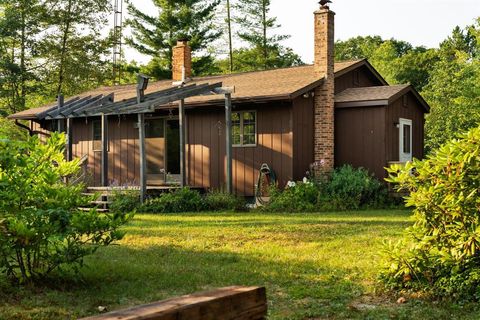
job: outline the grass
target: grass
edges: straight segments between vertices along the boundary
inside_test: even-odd
[[[408,211],[390,210],[311,214],[269,214],[247,213],[238,214],[220,213],[161,215],[139,215],[126,227],[128,234],[118,245],[102,249],[87,259],[79,280],[75,281],[58,279],[40,287],[13,287],[0,280],[0,319],[68,319],[96,314],[98,306],[106,306],[111,310],[213,288],[234,285],[261,285],[267,287],[270,319],[479,319],[480,313],[475,306],[410,300],[406,304],[396,305],[396,298],[377,291],[376,277],[378,273],[379,255],[383,241],[397,239],[405,227],[410,224]]]

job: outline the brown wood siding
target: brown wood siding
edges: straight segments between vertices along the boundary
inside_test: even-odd
[[[139,178],[138,147],[138,130],[134,128],[135,117],[111,116],[108,122],[108,138],[109,142],[108,163],[108,179],[110,185],[123,186],[138,184]],[[92,138],[93,134],[92,123],[96,118],[81,118],[74,119],[72,136],[73,146],[73,156],[80,158],[88,154],[88,165],[90,176],[89,184],[95,186],[99,186],[101,182],[101,151],[94,151]]]
[[[386,124],[386,133],[388,142],[386,152],[386,158],[387,162],[392,161],[399,161],[399,128],[397,128],[395,124],[399,122],[399,118],[403,118],[412,120],[412,140],[413,148],[412,153],[414,158],[422,159],[424,155],[424,111],[422,107],[415,98],[412,93],[407,93],[407,106],[403,106],[403,97],[401,97],[392,103],[389,107],[387,111],[385,120]]]
[[[354,167],[362,167],[367,169],[377,177],[381,179],[385,177],[385,172],[384,167],[386,166],[385,153],[385,107],[365,107],[363,108],[354,108],[336,109],[335,116],[335,165],[338,167],[346,164],[350,164]]]
[[[237,106],[234,111],[246,110],[251,111],[255,110],[257,117],[257,145],[253,147],[233,147],[233,179],[234,189],[237,194],[253,197],[261,163],[267,163],[277,174],[280,186],[284,186],[288,180],[292,180],[292,151],[293,137],[291,117],[291,105],[278,102],[269,104]],[[225,128],[224,111],[221,109],[208,111],[202,110],[192,110],[187,113],[187,169],[189,186],[199,186],[214,189],[225,189]]]
[[[311,165],[314,161],[314,125],[313,96],[308,98],[300,97],[293,101],[293,112],[292,116],[293,124],[293,178],[297,181],[302,180]]]
[[[349,88],[360,87],[378,86],[383,85],[370,71],[367,67],[363,66],[338,77],[336,77],[335,82],[335,94],[339,93]],[[358,73],[358,76],[355,75]]]

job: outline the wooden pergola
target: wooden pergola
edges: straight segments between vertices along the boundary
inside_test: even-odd
[[[148,83],[148,78],[139,74],[137,86],[137,97],[115,102],[113,93],[82,97],[76,97],[66,101],[60,95],[56,105],[38,115],[39,120],[66,120],[58,122],[58,131],[65,131],[67,135],[67,145],[66,152],[68,161],[72,160],[72,119],[83,117],[101,117],[101,143],[102,147],[101,154],[101,180],[102,186],[108,186],[108,117],[113,116],[138,114],[138,119],[140,166],[140,189],[142,202],[145,197],[147,188],[146,169],[145,136],[145,114],[154,112],[164,108],[167,103],[170,110],[172,103],[178,102],[180,147],[180,162],[181,187],[186,186],[187,182],[186,176],[185,105],[185,99],[195,96],[224,94],[225,98],[226,148],[226,184],[227,192],[232,193],[232,135],[231,122],[232,94],[235,88],[223,87],[221,82],[212,84],[190,84],[183,82],[174,83],[172,88],[151,93],[145,94]],[[63,127],[66,122],[66,128]]]

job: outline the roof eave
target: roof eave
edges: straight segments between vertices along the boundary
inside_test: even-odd
[[[389,105],[389,100],[383,99],[379,100],[374,100],[358,101],[338,102],[335,103],[335,107],[337,108],[341,108],[362,107],[368,107],[385,106]]]

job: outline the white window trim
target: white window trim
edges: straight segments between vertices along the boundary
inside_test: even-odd
[[[257,111],[255,110],[242,110],[240,111],[232,111],[232,116],[235,112],[236,113],[240,114],[240,144],[232,144],[232,147],[238,148],[245,147],[257,147],[258,142],[257,131],[258,133],[257,120]],[[243,144],[244,134],[243,132],[244,128],[244,118],[243,114],[246,113],[254,113],[255,117],[255,135],[254,133],[255,143],[253,144]],[[233,136],[232,138],[233,141]],[[233,131],[232,134],[233,135]]]
[[[402,162],[407,162],[412,160],[413,158],[413,122],[411,119],[399,118],[399,161]],[[408,154],[404,153],[403,150],[404,140],[403,142],[404,137],[403,130],[403,125],[409,125],[410,127],[410,153]],[[409,159],[405,161],[405,155],[409,155]]]

